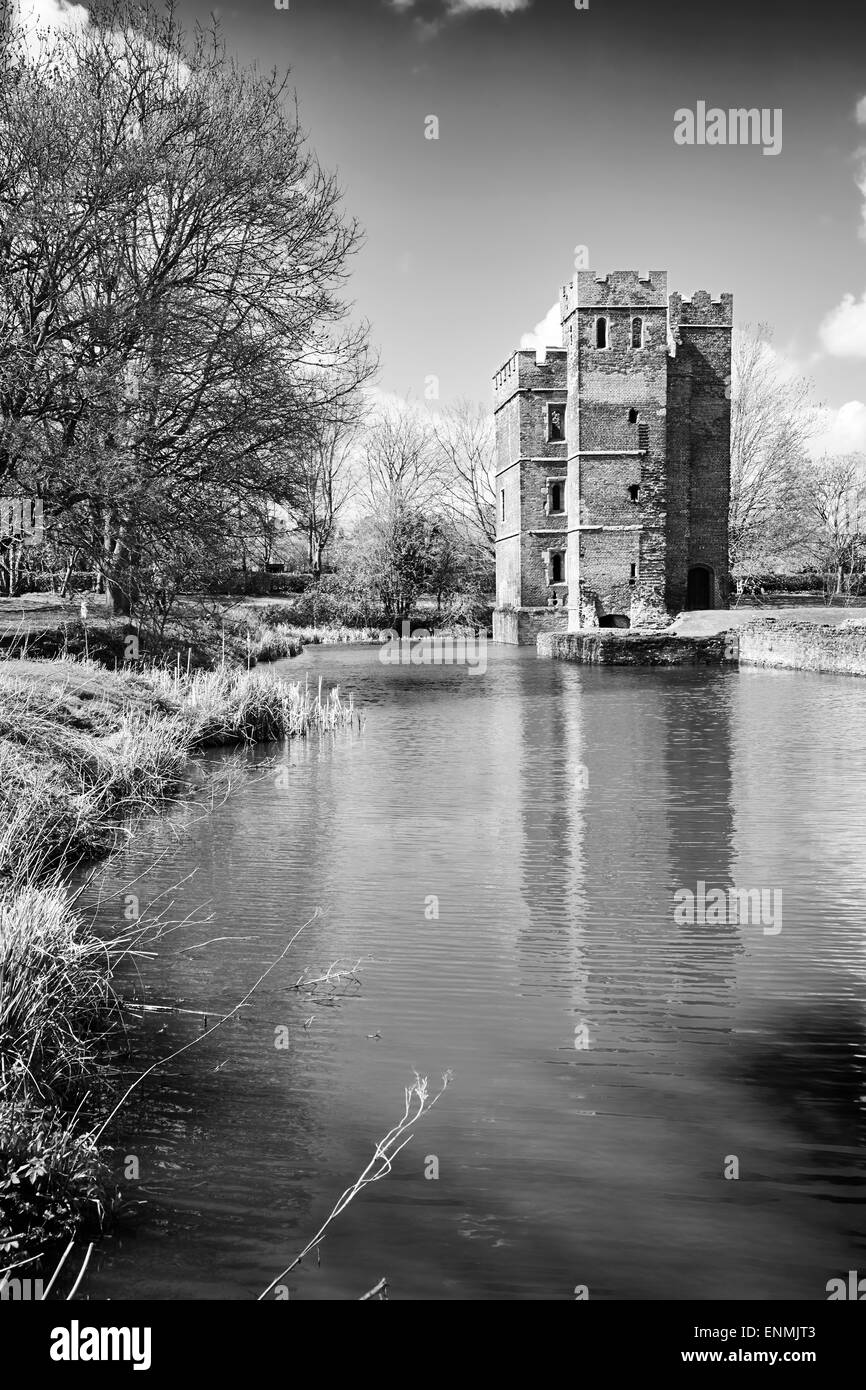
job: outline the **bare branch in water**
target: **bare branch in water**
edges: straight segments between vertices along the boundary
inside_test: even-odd
[[[85,1273],[94,1247],[93,1242],[91,1242],[88,1247],[83,1263],[74,1284],[67,1297],[66,1301],[72,1300],[80,1285]]]
[[[382,1278],[377,1284],[366,1293],[360,1297],[359,1301],[375,1300],[382,1301],[388,1301],[388,1290],[389,1286],[387,1278]]]
[[[317,976],[308,976],[306,968],[293,987],[298,991],[303,990],[308,1000],[314,1000],[319,1003],[331,1004],[349,992],[353,986],[360,989],[361,985],[358,973],[362,965],[362,958],[359,958],[352,967],[339,968],[339,960],[333,961],[324,973]]]
[[[174,1052],[152,1064],[131,1084],[97,1131],[93,1142],[97,1142],[110,1122],[122,1107],[130,1095],[148,1075],[169,1063],[214,1033],[243,1008],[257,989],[276,967],[282,962],[301,933],[321,915],[321,909],[317,908],[309,920],[297,929],[279,955],[267,968],[238,1003],[223,1017],[216,1023]]]
[[[302,1251],[267,1287],[257,1298],[261,1301],[314,1249],[317,1253],[329,1225],[365,1187],[387,1175],[397,1154],[414,1136],[414,1126],[432,1107],[444,1092],[453,1076],[449,1071],[443,1075],[441,1089],[430,1098],[427,1077],[421,1078],[416,1071],[414,1083],[404,1089],[404,1112],[397,1124],[376,1145],[373,1156],[361,1174],[352,1185],[343,1192],[317,1233]]]

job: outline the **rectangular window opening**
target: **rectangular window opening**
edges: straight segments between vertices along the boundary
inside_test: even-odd
[[[548,425],[547,434],[548,442],[560,442],[565,440],[565,407],[561,404],[550,404],[548,408]]]

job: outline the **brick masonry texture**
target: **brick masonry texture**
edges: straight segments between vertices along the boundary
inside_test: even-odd
[[[601,275],[581,270],[561,292],[563,347],[538,355],[533,351],[517,351],[494,377],[497,448],[497,608],[543,608],[556,596],[555,621],[561,629],[578,630],[593,607],[599,619],[648,613],[639,595],[652,592],[670,615],[687,608],[728,606],[728,514],[730,479],[730,368],[732,297],[697,291],[690,300],[667,292],[667,272],[628,270]],[[524,641],[534,624],[497,623],[501,641]],[[565,512],[550,510],[550,484],[557,479],[565,480]],[[564,408],[565,439],[551,438],[550,407]]]
[[[538,656],[582,664],[687,666],[730,664],[726,636],[702,637],[680,637],[667,633],[656,634],[626,631],[599,631],[595,632],[563,632],[542,634],[537,640]]]
[[[850,625],[822,625],[811,623],[790,623],[769,619],[760,619],[745,625],[738,630],[740,663],[750,665],[866,676],[866,621]]]

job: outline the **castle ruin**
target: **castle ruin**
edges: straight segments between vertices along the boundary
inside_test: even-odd
[[[539,632],[603,626],[660,627],[680,610],[727,607],[729,590],[728,541],[732,295],[714,299],[703,289],[688,299],[667,292],[666,271],[617,271],[604,275],[580,270],[561,293],[562,347],[515,352],[495,377],[497,539],[494,641],[532,643]]]

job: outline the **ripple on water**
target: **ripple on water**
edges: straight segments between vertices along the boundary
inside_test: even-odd
[[[184,1056],[131,1107],[121,1152],[138,1154],[151,1215],[137,1230],[106,1242],[91,1281],[91,1297],[243,1298],[261,1290],[304,1244],[398,1114],[412,1070],[455,1079],[389,1176],[339,1218],[316,1263],[291,1276],[293,1297],[357,1297],[386,1272],[395,1297],[572,1297],[575,1284],[589,1284],[592,1297],[823,1298],[827,1279],[863,1259],[862,1155],[864,1096],[866,682],[783,672],[593,670],[539,661],[529,652],[492,648],[487,672],[382,666],[375,650],[310,650],[287,669],[338,682],[365,712],[363,731],[292,746],[289,789],[277,789],[271,772],[249,780],[176,843],[165,821],[150,821],[111,875],[114,890],[139,874],[142,905],[168,892],[174,920],[198,912],[200,924],[171,934],[141,976],[151,1001],[183,996],[193,1008],[231,1008],[317,904],[325,909],[241,1019]],[[699,882],[783,890],[783,931],[771,937],[754,926],[677,926],[672,894]],[[331,1004],[302,998],[292,987],[301,970],[361,959],[361,993]],[[171,1018],[167,1036],[145,1021],[142,1054],[156,1057],[191,1037],[190,1019]],[[226,938],[199,952],[176,949],[212,937]],[[739,1181],[722,1176],[730,1155],[739,1158]],[[275,1028],[286,1025],[291,1047],[274,1048]],[[439,1179],[424,1178],[427,1156],[439,1158]]]

